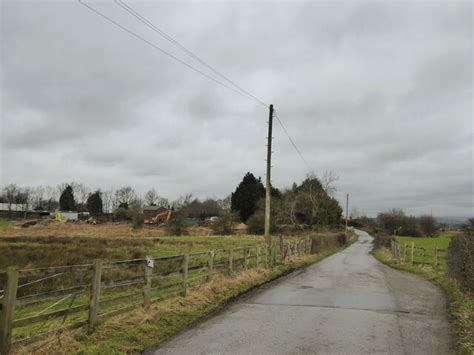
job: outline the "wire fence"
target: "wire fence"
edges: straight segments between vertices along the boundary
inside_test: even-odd
[[[398,241],[392,240],[390,250],[399,263],[407,263],[413,265],[418,265],[422,266],[426,265],[430,265],[436,270],[444,271],[446,268],[446,260],[447,250],[436,247],[429,248],[418,246],[414,242],[410,243],[399,243]]]
[[[211,280],[218,273],[222,275],[231,275],[235,272],[252,268],[267,267],[272,264],[310,254],[312,241],[308,238],[289,241],[280,240],[274,247],[272,253],[267,245],[251,246],[161,257],[150,256],[145,258],[116,261],[95,260],[90,264],[19,270],[13,267],[3,273],[3,290],[0,290],[0,354],[8,354],[12,346],[34,342],[53,335],[58,335],[67,330],[87,326],[91,332],[99,321],[140,307],[148,308],[152,303],[162,301],[178,295],[185,297],[189,289]]]

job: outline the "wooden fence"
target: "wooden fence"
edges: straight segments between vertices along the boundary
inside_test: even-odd
[[[399,263],[408,263],[412,265],[429,265],[438,270],[445,268],[445,259],[447,250],[438,248],[439,247],[428,248],[416,246],[414,242],[408,244],[406,243],[402,244],[397,241],[391,240],[391,251],[393,255]]]
[[[0,354],[7,355],[13,345],[30,343],[66,330],[86,326],[92,332],[98,321],[140,307],[148,308],[153,302],[157,302],[179,295],[185,297],[189,289],[197,285],[211,280],[216,273],[229,275],[238,270],[243,270],[254,267],[267,267],[271,264],[310,254],[312,241],[308,238],[284,242],[281,237],[274,247],[275,252],[270,260],[269,249],[267,245],[243,247],[169,256],[153,257],[119,261],[111,261],[95,260],[89,264],[20,270],[12,267],[0,272],[4,287],[0,292]]]

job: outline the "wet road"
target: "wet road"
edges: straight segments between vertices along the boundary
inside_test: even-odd
[[[453,353],[449,324],[447,320],[445,295],[437,286],[416,276],[394,270],[380,263],[369,254],[372,247],[372,238],[367,233],[358,231],[359,239],[356,243],[295,275],[254,293],[220,314],[174,337],[157,348],[148,350],[150,354],[366,354],[449,354]]]

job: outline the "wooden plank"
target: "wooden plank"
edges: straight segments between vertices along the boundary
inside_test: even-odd
[[[18,319],[13,321],[13,327],[16,328],[21,327],[32,324],[37,322],[49,320],[49,319],[61,316],[65,314],[76,313],[88,309],[88,305],[82,305],[63,309],[48,313],[35,316]]]
[[[87,324],[87,320],[82,320],[84,321],[80,321],[61,327],[59,327],[53,330],[46,332],[38,334],[36,334],[27,338],[19,340],[14,342],[13,345],[17,346],[18,345],[24,345],[39,341],[48,337],[65,331],[79,328]]]
[[[233,270],[233,249],[230,249],[229,252],[229,274],[232,274]]]
[[[182,268],[183,268],[182,277],[182,290],[181,294],[184,298],[187,294],[188,270],[189,258],[189,254],[185,254],[184,256]]]
[[[11,348],[11,338],[13,326],[13,320],[16,300],[19,272],[17,268],[8,268],[5,285],[4,294],[1,300],[2,302],[2,311],[0,314],[0,353],[5,355],[9,353]]]
[[[137,303],[130,305],[108,312],[97,315],[97,319],[101,319],[102,320],[106,318],[112,317],[130,311],[134,309],[142,306],[142,302],[138,302],[140,303]]]
[[[31,274],[35,274],[39,273],[47,275],[48,273],[69,272],[80,271],[84,271],[92,268],[92,264],[83,264],[81,265],[62,266],[52,267],[39,268],[31,269],[25,269],[18,271],[20,272],[21,277],[27,276],[25,275],[21,275],[22,274],[26,273]]]
[[[211,281],[213,276],[213,270],[214,256],[214,252],[212,251],[208,251],[208,281]]]
[[[17,298],[16,305],[24,305],[41,302],[51,298],[54,298],[63,295],[74,293],[81,291],[85,291],[90,285],[84,285],[72,287],[65,289],[56,290],[42,293],[25,296]]]
[[[147,309],[149,308],[151,300],[151,294],[152,274],[153,268],[148,266],[146,262],[144,266],[145,268],[145,276],[146,282],[144,286],[143,293],[144,300],[143,301],[144,308]]]
[[[131,294],[123,295],[108,299],[100,300],[99,302],[99,306],[103,307],[106,306],[116,303],[123,300],[134,298],[134,297],[142,295],[143,293],[142,291],[138,291]]]

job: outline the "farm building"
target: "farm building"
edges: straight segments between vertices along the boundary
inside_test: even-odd
[[[168,222],[170,220],[172,211],[169,209],[164,207],[154,206],[146,206],[143,208],[144,222],[144,223],[149,224],[160,224]]]

